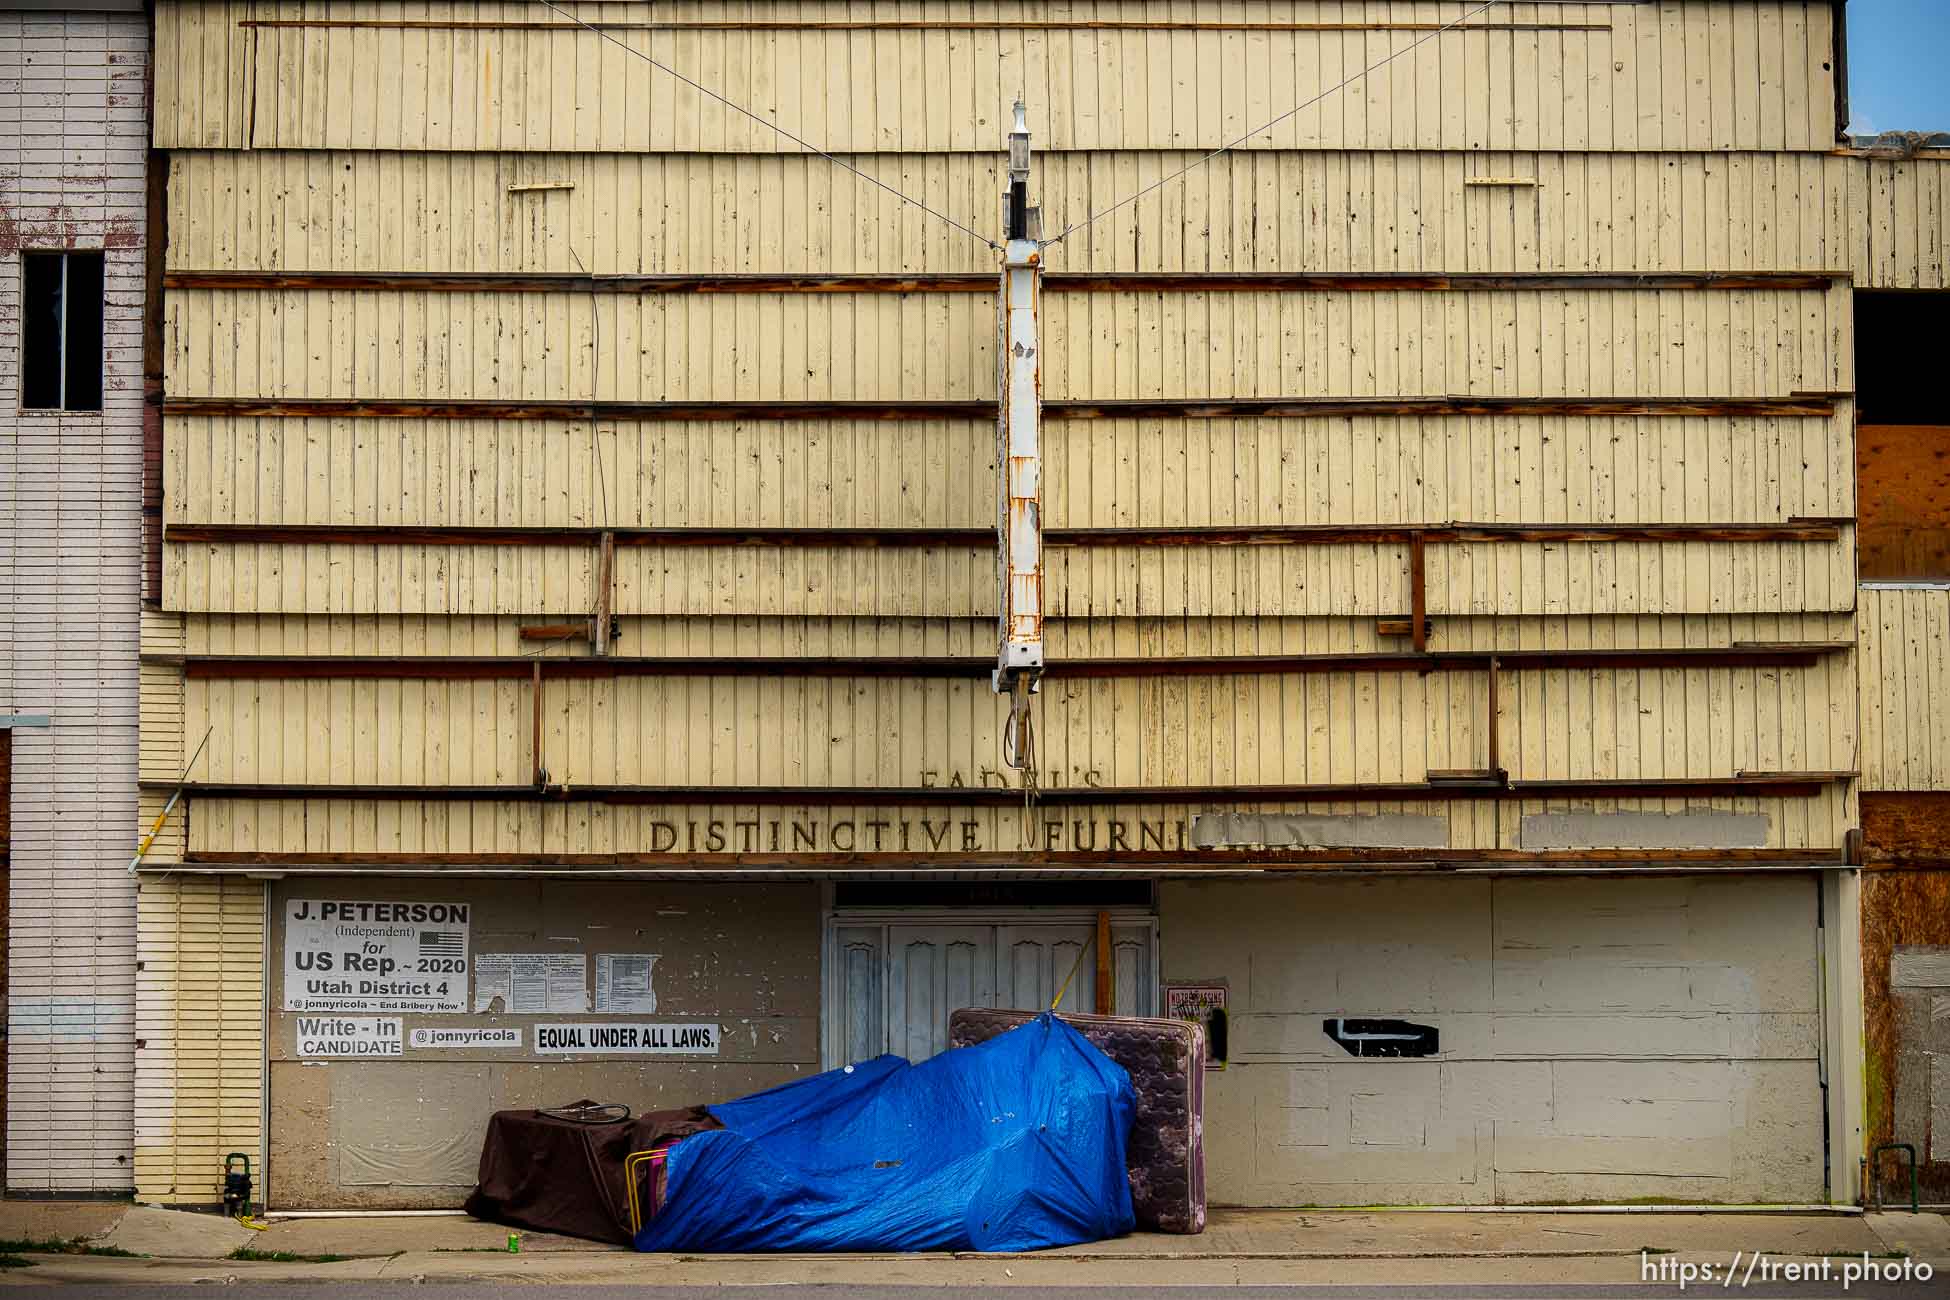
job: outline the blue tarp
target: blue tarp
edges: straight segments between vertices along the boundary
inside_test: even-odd
[[[1125,1156],[1135,1100],[1129,1075],[1074,1030],[1048,1014],[978,1046],[947,1051],[915,1066],[892,1054],[710,1108],[725,1127],[679,1141],[668,1159],[664,1208],[634,1239],[641,1251],[800,1252],[834,1251],[1027,1250],[1121,1236],[1134,1227]]]

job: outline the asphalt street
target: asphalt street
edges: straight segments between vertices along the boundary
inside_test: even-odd
[[[1903,1285],[1859,1284],[1844,1290],[1839,1282],[1738,1287],[1656,1285],[1385,1285],[1062,1287],[1036,1289],[1036,1295],[1057,1300],[1104,1300],[1109,1292],[1137,1300],[1325,1300],[1663,1300],[1667,1297],[1739,1294],[1745,1300],[1822,1300],[1832,1296],[1855,1300],[1942,1300],[1941,1280]],[[929,1300],[993,1300],[995,1288],[959,1286],[924,1287],[835,1284],[665,1287],[629,1283],[629,1293],[650,1300],[838,1300],[841,1296],[888,1300],[917,1295]],[[219,1288],[227,1300],[425,1300],[429,1292],[458,1286],[469,1299],[510,1300],[534,1295],[538,1288],[533,1282],[379,1283],[347,1281],[331,1283],[233,1283]],[[174,1286],[129,1285],[86,1289],[121,1300],[187,1300],[212,1294],[210,1285]],[[619,1286],[563,1285],[546,1287],[551,1300],[612,1300]],[[8,1294],[77,1295],[83,1287],[7,1287]]]

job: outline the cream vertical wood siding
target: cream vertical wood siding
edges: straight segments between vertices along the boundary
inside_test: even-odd
[[[1858,624],[1860,638],[1862,735],[1861,784],[1864,791],[1921,791],[1950,789],[1950,715],[1946,715],[1946,702],[1950,702],[1950,587],[1865,587],[1861,588]]]
[[[186,611],[238,614],[566,615],[592,609],[598,560],[589,546],[214,542],[173,544],[165,555],[164,600]],[[1432,547],[1428,564],[1428,609],[1440,615],[1670,613],[1762,613],[1780,608],[1785,590],[1800,610],[1847,611],[1853,600],[1853,549],[1825,542],[1487,543]],[[614,611],[625,615],[994,619],[992,551],[958,547],[685,546],[623,547],[616,556]],[[1046,564],[1046,605],[1053,616],[1072,618],[1280,615],[1387,616],[1409,608],[1407,547],[1391,544],[1163,548],[1101,546],[1051,549]]]
[[[172,397],[334,398],[339,397],[631,401],[809,401],[994,400],[993,296],[970,293],[597,294],[307,290],[287,292],[179,289],[168,295],[165,376]],[[1516,288],[1490,292],[1412,290],[1046,293],[1042,326],[1050,332],[1041,382],[1045,399],[1424,396],[1757,397],[1848,389],[1853,359],[1833,346],[1849,330],[1851,306],[1845,290]],[[968,346],[941,351],[942,338],[966,338]]]
[[[1950,159],[1940,152],[1912,159],[1870,159],[1856,171],[1861,195],[1852,206],[1860,210],[1863,252],[1854,264],[1860,288],[1912,289],[1943,289],[1950,284]]]
[[[574,787],[589,784],[869,787],[995,783],[999,719],[985,685],[923,681],[656,677],[551,683],[544,747],[552,778]],[[1348,673],[1048,683],[1039,701],[1037,729],[1051,784],[1124,786],[1416,780],[1426,768],[1474,767],[1487,760],[1486,679],[1479,674]],[[1854,666],[1844,655],[1807,669],[1571,669],[1504,678],[1501,755],[1518,780],[1697,778],[1736,770],[1799,771],[1855,751]],[[519,786],[527,780],[526,685],[514,681],[280,680],[192,680],[183,703],[189,733],[211,732],[203,779],[249,783]],[[444,802],[436,793],[417,801],[199,799],[192,846],[217,853],[297,852],[628,853],[659,841],[656,825],[721,822],[729,844],[745,833],[756,850],[806,810],[777,805],[544,809]],[[1848,632],[1847,616],[1443,621],[1436,649],[1619,648],[1831,640]],[[514,621],[192,618],[187,645],[200,654],[358,653],[388,656],[509,652]],[[651,654],[980,653],[979,628],[901,621],[877,626],[874,645],[853,642],[854,620],[626,620],[621,644]],[[1192,622],[1101,619],[1052,623],[1051,653],[1066,656],[1373,652],[1387,643],[1344,619],[1250,619]],[[1774,847],[1830,844],[1852,822],[1841,790],[1819,800],[1715,799],[1710,807],[1764,812]],[[1518,848],[1516,811],[1560,811],[1594,804],[1513,802],[1500,826],[1491,809],[1393,800],[1372,807],[1442,818],[1456,848]],[[904,819],[914,848],[944,814],[858,808],[832,815],[857,821],[863,846],[877,817],[892,848]],[[1052,812],[1069,836],[1075,820],[1106,840],[1108,820],[1176,826],[1186,808]],[[1038,847],[1016,811],[974,811],[984,842]],[[1604,809],[1681,810],[1690,801],[1599,801]]]
[[[1902,161],[1832,153],[1369,152],[1304,150],[1222,154],[1045,251],[1052,271],[1565,272],[1840,271],[1863,287],[1943,287],[1950,162],[1941,152]],[[442,153],[191,149],[172,153],[169,266],[179,270],[392,271],[635,274],[990,272],[995,264],[988,248],[821,159],[804,155]],[[1196,151],[1036,153],[1031,178],[1053,232],[1200,159]],[[985,231],[1001,180],[997,152],[850,155],[844,161]]]
[[[715,103],[691,104],[675,81],[653,78],[618,42],[682,69],[776,124],[837,151],[991,151],[1009,99],[1022,93],[1039,146],[1059,150],[1208,147],[1238,139],[1244,148],[1824,151],[1835,141],[1833,21],[1828,3],[1507,4],[1410,50],[1429,27],[1463,19],[1463,3],[1238,3],[1168,12],[1131,0],[1074,4],[1054,13],[1038,6],[986,3],[958,10],[954,24],[887,0],[836,12],[824,5],[602,4],[578,12],[617,25],[609,42],[523,3],[431,4],[398,26],[354,8],[234,1],[166,6],[158,23],[158,147],[746,153],[780,152],[774,132]],[[1400,56],[1359,83],[1260,132],[1254,129],[1399,50]]]
[[[981,680],[748,679],[726,676],[552,682],[544,743],[552,779],[567,785],[920,787],[942,774],[994,767],[1002,736],[988,684]],[[1053,772],[1090,772],[1105,787],[1418,782],[1426,771],[1481,767],[1486,756],[1487,674],[1342,673],[1049,681],[1035,711],[1039,750]],[[521,786],[527,782],[524,682],[199,680],[190,682],[185,716],[197,735],[214,724],[206,779],[225,783]],[[1529,715],[1503,736],[1518,780],[1703,778],[1804,750],[1810,714],[1835,723],[1826,665],[1813,668],[1568,670],[1505,684],[1547,712],[1578,707],[1586,726],[1548,725]],[[830,743],[834,729],[882,740],[868,749]],[[498,745],[487,749],[471,736],[485,718],[496,719]],[[1379,743],[1341,745],[1334,732],[1376,730]],[[1648,699],[1662,706],[1649,722],[1641,712]]]
[[[138,1201],[211,1207],[221,1200],[225,1155],[238,1151],[249,1157],[262,1199],[264,1167],[261,1117],[264,1040],[264,884],[243,878],[178,876],[145,878],[138,898],[144,957],[136,988],[136,1031],[141,1040],[135,1100],[134,1188]]]
[[[133,993],[137,940],[133,881],[125,874],[137,817],[137,617],[140,594],[145,224],[147,18],[141,13],[25,12],[0,11],[0,450],[0,714],[48,714],[51,724],[13,732],[8,926],[6,1188],[28,1195],[125,1193],[131,1184],[129,1108],[133,1069]],[[89,413],[21,410],[21,335],[22,251],[103,250],[105,269],[103,410]]]
[[[353,6],[177,4],[160,9],[156,141],[173,152],[166,364],[171,397],[221,405],[165,415],[166,600],[194,653],[523,653],[519,624],[584,620],[601,600],[620,620],[622,653],[985,654],[994,597],[992,551],[953,536],[916,545],[619,545],[608,595],[589,539],[190,537],[193,527],[985,529],[994,509],[987,415],[888,420],[874,403],[993,399],[993,298],[981,285],[691,293],[603,285],[224,283],[201,273],[919,276],[992,270],[989,248],[756,127],[736,125],[663,74],[527,5],[426,5],[407,20]],[[1055,418],[1047,426],[1046,527],[1090,529],[1485,524],[1767,526],[1829,520],[1836,535],[1814,540],[1437,542],[1426,549],[1432,644],[1735,646],[1772,615],[1785,638],[1853,643],[1852,278],[1924,283],[1932,236],[1888,252],[1909,207],[1930,221],[1941,161],[1873,162],[1835,152],[1829,6],[1701,3],[1498,6],[1488,30],[1442,35],[1349,93],[1191,171],[1048,251],[1054,271],[1507,274],[1511,281],[1202,288],[1196,281],[1074,284],[1045,296],[1044,393],[1079,402],[1345,397],[1631,398],[1687,413]],[[735,97],[797,122],[872,175],[990,230],[1005,101],[1026,90],[1038,150],[1034,186],[1051,232],[1193,162],[1271,106],[1339,78],[1466,11],[1461,4],[1236,4],[1183,17],[1111,2],[1049,12],[982,2],[945,24],[898,8],[607,4],[588,13]],[[775,770],[812,784],[907,782],[995,746],[1000,708],[966,683],[878,680],[850,688],[765,676],[551,684],[541,742],[552,780],[749,785]],[[1052,754],[1112,754],[1133,780],[1310,782],[1474,766],[1488,726],[1482,675],[1423,679],[1397,671],[1099,684],[1041,701]],[[1513,774],[1534,779],[1847,772],[1856,758],[1846,650],[1812,668],[1584,669],[1510,675],[1498,703]],[[1401,649],[1375,629],[1414,600],[1409,545],[1393,541],[1297,545],[1051,546],[1046,596],[1066,653],[1227,654],[1226,646]],[[523,781],[533,775],[528,682],[176,680],[156,662],[157,774],[213,723],[212,779],[313,785]],[[268,792],[264,800],[200,798],[191,840],[214,851],[316,853],[345,837],[400,852],[645,851],[656,818],[609,810],[329,805]],[[863,402],[791,418],[661,419],[653,412],[473,419],[453,402]],[[1817,852],[1838,847],[1852,798],[1843,783],[1771,806],[1769,843]],[[1513,844],[1515,818],[1466,805],[1444,812],[1455,847]],[[338,397],[406,403],[401,415],[311,414],[303,404]],[[1729,414],[1731,399],[1821,403],[1830,414]],[[1584,273],[1722,277],[1721,283],[1566,279]]]
[[[1853,271],[1860,279],[1882,258],[1893,274],[1899,233],[1931,218],[1949,170],[1941,157],[1878,163],[1832,153],[1548,153],[1323,151],[1313,149],[1221,154],[1045,251],[1052,271]],[[994,270],[988,248],[822,159],[805,155],[424,153],[260,150],[172,153],[170,267],[189,270],[576,272],[599,274],[908,273]],[[1034,153],[1031,179],[1051,233],[1200,159],[1198,151]],[[852,155],[842,159],[879,181],[922,194],[948,214],[986,231],[1002,178],[997,151]]]
[[[727,421],[600,420],[593,436],[587,421],[172,416],[165,494],[168,523],[525,527],[712,528],[991,528],[995,518],[993,422],[980,420],[798,419]],[[1511,415],[1096,419],[1046,420],[1044,522],[1049,528],[1477,522],[1766,523],[1852,513],[1853,471],[1830,416],[1618,417]]]

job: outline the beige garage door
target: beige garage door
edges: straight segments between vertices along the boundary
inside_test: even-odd
[[[1161,886],[1161,955],[1167,981],[1226,980],[1232,1004],[1232,1067],[1208,1079],[1206,1128],[1210,1187],[1219,1204],[1536,1203],[1654,1198],[1693,1202],[1820,1201],[1824,1182],[1815,878],[1797,875],[1749,877],[1342,879],[1274,883],[1169,882]],[[1440,1051],[1421,1059],[1354,1057],[1323,1025],[1335,1017],[1394,1018],[1437,1030]]]

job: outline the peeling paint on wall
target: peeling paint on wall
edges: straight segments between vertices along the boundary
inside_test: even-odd
[[[1765,814],[1737,814],[1703,810],[1683,813],[1626,812],[1532,814],[1522,818],[1521,845],[1526,851],[1586,848],[1728,848],[1767,847],[1769,820]]]
[[[360,878],[294,881],[274,886],[272,951],[281,951],[283,920],[291,897],[365,897],[394,901],[466,901],[472,912],[476,975],[494,954],[479,951],[482,936],[496,946],[517,935],[529,942],[567,944],[578,932],[615,936],[603,941],[661,951],[655,962],[657,1016],[674,1023],[708,1025],[718,1042],[711,1054],[564,1057],[544,1054],[545,1013],[402,1014],[407,1042],[400,1058],[300,1061],[295,1050],[295,1014],[282,1012],[282,966],[272,965],[267,1200],[276,1208],[425,1208],[458,1206],[473,1184],[486,1124],[494,1110],[555,1106],[584,1097],[629,1103],[636,1111],[719,1101],[781,1083],[818,1067],[819,894],[804,883],[749,885],[520,880],[452,882]],[[514,1032],[474,1045],[421,1045],[412,1036],[422,1030]],[[598,971],[612,955],[637,962],[647,994],[649,952],[594,953]],[[582,966],[588,953],[538,954]]]
[[[1386,815],[1323,815],[1244,813],[1211,813],[1194,815],[1191,835],[1194,848],[1247,847],[1371,847],[1438,848],[1448,844],[1447,820],[1435,816],[1400,814]]]

